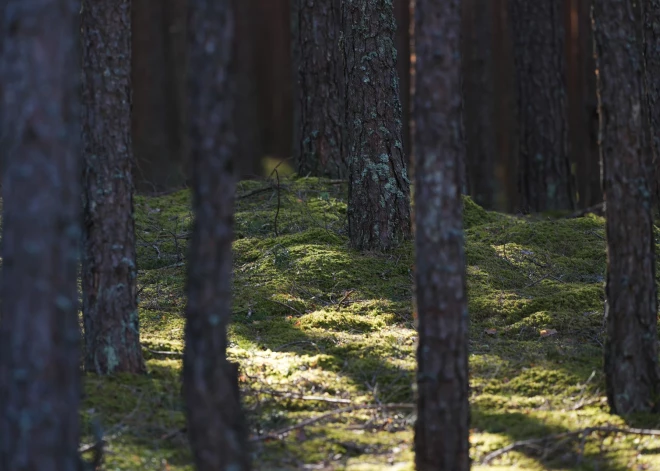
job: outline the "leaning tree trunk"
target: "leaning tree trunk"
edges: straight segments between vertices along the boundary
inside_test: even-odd
[[[419,323],[418,368],[418,411],[415,432],[416,468],[421,471],[469,471],[468,330],[461,186],[465,151],[462,128],[461,59],[459,54],[461,30],[460,0],[416,0],[414,50],[416,55],[414,109],[415,134],[414,139],[416,270],[416,305]]]
[[[340,0],[319,1],[311,0],[293,0],[292,9],[294,77],[297,81],[294,99],[295,126],[293,147],[299,175],[326,176],[332,178],[346,178],[348,171],[344,150],[343,126],[344,116],[344,99],[342,55],[339,46],[340,20]]]
[[[2,251],[0,333],[0,471],[50,470],[78,471],[79,411],[80,395],[77,272],[80,231],[80,162],[79,37],[78,2],[71,0],[5,0],[0,7],[0,126],[3,132],[0,157],[3,167],[2,192]]]
[[[644,15],[645,55],[648,85],[647,89],[654,148],[654,158],[652,168],[654,177],[651,182],[651,186],[656,214],[660,214],[660,0],[644,0]]]
[[[83,39],[83,137],[85,161],[84,170],[84,246],[82,279],[85,340],[85,370],[101,374],[123,372],[140,373],[145,371],[139,337],[136,280],[137,273],[133,208],[133,159],[131,139],[131,31],[130,0],[84,0],[81,18]]]
[[[520,206],[522,210],[534,212],[573,209],[575,199],[570,167],[568,141],[568,123],[566,113],[566,76],[565,39],[562,10],[563,0],[511,0],[510,5],[517,87],[519,131],[519,176]]]
[[[409,180],[406,171],[402,142],[402,117],[394,40],[396,28],[391,0],[344,0],[342,4],[342,34],[341,46],[344,52],[346,99],[346,147],[349,163],[348,227],[351,245],[358,250],[385,250],[395,247],[410,236]]]
[[[595,36],[597,52],[601,147],[603,163],[603,187],[606,203],[608,263],[606,293],[607,336],[605,347],[605,370],[607,395],[612,413],[625,414],[658,409],[660,389],[657,338],[657,306],[655,276],[654,242],[650,185],[653,145],[649,121],[646,92],[641,15],[641,3],[634,6],[629,1],[609,0],[594,1]]]
[[[232,155],[236,147],[233,116],[235,82],[233,64],[234,21],[231,0],[195,0],[190,3],[188,22],[188,48],[189,60],[188,87],[190,138],[193,175],[193,202],[195,217],[191,243],[188,280],[183,378],[189,437],[197,469],[201,471],[243,471],[250,469],[247,445],[247,435],[240,404],[237,367],[226,359],[227,335],[226,331],[231,315],[231,257],[233,202],[235,186]]]

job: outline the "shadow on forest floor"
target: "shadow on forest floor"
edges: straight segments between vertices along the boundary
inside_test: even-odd
[[[308,178],[283,180],[279,190],[264,182],[241,182],[237,197],[234,252],[233,307],[229,355],[241,365],[241,387],[252,434],[255,467],[266,470],[313,469],[412,469],[412,432],[415,411],[405,405],[413,403],[416,335],[411,305],[413,256],[411,243],[389,254],[358,254],[348,248],[345,227],[345,185]],[[494,450],[516,441],[606,424],[625,425],[622,419],[608,415],[601,369],[603,283],[605,267],[604,222],[594,215],[576,219],[519,218],[488,212],[465,199],[465,215],[469,297],[472,424],[471,455],[476,462]],[[180,356],[152,353],[182,350],[186,243],[190,226],[189,193],[184,191],[156,198],[139,197],[136,201],[137,215],[141,329],[150,375],[140,378],[86,378],[85,423],[98,416],[109,430],[106,470],[192,470],[185,434],[180,391]],[[660,469],[660,440],[649,437],[592,434],[584,440],[567,440],[518,449],[476,469],[596,469],[601,470]],[[320,420],[275,439],[257,438],[340,409]],[[401,407],[345,410],[350,405],[404,403]],[[648,427],[660,427],[657,417],[640,416],[636,420]]]

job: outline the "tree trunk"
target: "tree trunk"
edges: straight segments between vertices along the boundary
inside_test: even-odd
[[[466,161],[468,194],[480,205],[488,209],[494,209],[497,181],[495,174],[496,150],[496,142],[494,114],[493,39],[493,14],[491,2],[479,2],[475,0],[463,0],[463,41],[462,41],[464,76],[463,90],[465,111],[465,127],[467,148]]]
[[[246,433],[239,396],[237,368],[226,359],[227,336],[226,331],[231,315],[231,257],[233,202],[235,190],[235,179],[232,164],[232,155],[236,146],[233,125],[234,92],[235,88],[233,63],[234,39],[234,19],[230,0],[197,0],[191,2],[188,20],[188,52],[189,58],[188,87],[190,139],[193,174],[193,204],[195,215],[190,254],[185,339],[186,345],[183,366],[183,385],[187,416],[189,438],[197,468],[201,471],[241,471],[250,469]]]
[[[648,97],[654,149],[654,158],[652,166],[654,177],[651,182],[655,211],[660,214],[660,0],[645,0],[644,9],[645,56],[648,82]]]
[[[0,7],[0,104],[0,128],[3,132],[0,157],[3,167],[2,194],[2,245],[0,351],[0,471],[24,471],[45,470],[78,471],[80,381],[77,272],[80,231],[80,120],[79,3],[72,0],[5,0]]]
[[[517,91],[519,130],[519,190],[521,194],[521,210],[533,212],[574,209],[575,194],[571,179],[568,143],[568,126],[566,104],[566,76],[565,43],[562,8],[563,2],[559,0],[511,0],[511,25],[513,33],[514,54],[517,83]]]
[[[299,175],[326,176],[332,178],[347,178],[348,170],[344,149],[344,99],[342,55],[339,46],[340,20],[340,0],[319,1],[311,0],[293,0],[293,31],[294,71],[297,88],[294,105],[294,114],[296,112],[293,148]]]
[[[137,188],[141,191],[159,192],[182,187],[186,181],[187,158],[185,134],[184,93],[185,49],[185,14],[186,0],[132,0],[132,40],[133,52],[132,56],[133,114],[132,122],[133,148],[136,160],[135,180]]]
[[[347,141],[346,146],[349,164],[349,185],[348,216],[349,236],[353,247],[359,250],[385,250],[395,247],[410,236],[409,180],[407,175],[402,143],[402,117],[394,40],[396,28],[391,0],[345,0],[342,5],[342,25],[345,68]]]
[[[415,52],[416,56],[414,108],[416,268],[416,305],[419,324],[418,365],[418,413],[415,428],[416,468],[421,471],[469,471],[468,327],[461,189],[465,152],[462,121],[461,56],[455,53],[461,46],[460,0],[417,0],[415,15]]]
[[[131,29],[130,0],[115,1],[105,0],[84,0],[81,17],[83,40],[83,140],[85,161],[84,170],[84,244],[82,282],[83,292],[83,314],[85,334],[85,366],[87,371],[103,374],[122,372],[140,373],[145,371],[140,344],[137,303],[135,231],[133,213],[133,160],[131,138]]]
[[[605,370],[607,395],[612,413],[619,414],[657,410],[660,390],[657,339],[657,310],[653,227],[649,175],[653,175],[651,169],[652,139],[649,121],[644,68],[641,4],[614,0],[594,1],[595,36],[597,51],[601,147],[603,163],[603,188],[606,202],[608,267],[607,273],[606,296],[607,335],[605,347]]]

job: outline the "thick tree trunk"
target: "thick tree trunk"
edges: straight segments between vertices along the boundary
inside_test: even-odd
[[[344,52],[346,97],[346,147],[349,163],[349,187],[348,216],[349,236],[353,247],[359,250],[386,250],[394,247],[410,236],[409,180],[407,175],[402,140],[402,118],[394,41],[396,27],[391,0],[345,0],[342,5],[342,47]]]
[[[293,28],[294,73],[297,84],[294,102],[295,124],[293,149],[299,175],[326,176],[332,178],[346,178],[348,174],[348,167],[344,150],[344,96],[342,55],[339,48],[340,18],[340,0],[319,1],[313,0],[292,0],[293,12],[292,24]]]
[[[493,49],[493,12],[491,3],[472,0],[463,0],[463,41],[462,41],[464,76],[463,90],[465,111],[465,126],[467,149],[466,162],[468,194],[480,205],[488,209],[494,209],[494,202],[498,184],[495,173],[496,153],[497,149],[495,132],[494,87],[493,66],[494,62]]]
[[[651,182],[655,211],[660,215],[660,0],[644,0],[644,9],[645,56],[648,84],[648,98],[654,148],[654,156],[652,168],[654,177]]]
[[[561,0],[511,0],[511,25],[513,33],[515,67],[516,71],[519,130],[519,190],[521,194],[520,206],[523,211],[538,212],[548,210],[574,209],[575,198],[570,169],[566,101],[566,71],[563,5]]]
[[[414,103],[416,278],[416,306],[419,323],[418,366],[418,412],[415,433],[416,466],[419,471],[469,471],[468,328],[461,190],[465,153],[462,124],[461,57],[454,52],[460,49],[461,33],[460,0],[417,0],[415,16],[415,46],[416,62]]]
[[[140,344],[137,303],[135,231],[133,213],[133,160],[131,140],[131,84],[130,79],[131,57],[130,0],[84,0],[81,18],[83,39],[83,139],[85,160],[84,169],[84,246],[82,279],[85,340],[85,366],[87,371],[102,374],[122,372],[140,373],[145,371]]]
[[[227,335],[226,331],[231,315],[231,253],[233,206],[235,179],[232,163],[232,155],[236,146],[233,125],[234,92],[235,88],[233,63],[234,39],[234,19],[230,0],[196,0],[191,2],[188,21],[188,51],[189,57],[188,86],[190,138],[193,173],[193,204],[195,215],[190,254],[185,339],[186,344],[183,368],[183,385],[187,416],[189,437],[197,469],[201,471],[244,471],[250,468],[246,433],[239,396],[237,370],[226,358]]]
[[[595,36],[597,50],[601,148],[603,163],[603,186],[606,204],[608,265],[606,290],[607,302],[607,337],[605,347],[605,368],[607,395],[612,413],[625,414],[658,409],[660,389],[657,338],[657,309],[653,225],[651,209],[652,196],[650,191],[651,159],[653,145],[649,121],[644,68],[641,4],[616,0],[599,0],[594,2]]]
[[[184,95],[185,47],[185,16],[186,0],[132,0],[132,50],[133,117],[132,122],[133,145],[136,161],[136,186],[141,191],[159,192],[182,187],[186,181],[187,159],[185,133]]]
[[[3,166],[2,195],[2,252],[0,334],[0,471],[78,470],[79,410],[80,394],[78,304],[76,283],[80,234],[80,120],[79,3],[72,0],[5,0],[0,7],[0,128],[3,132],[0,157]]]

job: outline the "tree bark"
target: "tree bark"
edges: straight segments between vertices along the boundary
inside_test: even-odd
[[[416,468],[421,471],[456,471],[469,470],[468,321],[461,191],[462,176],[466,151],[463,138],[461,78],[461,56],[455,53],[461,46],[460,0],[416,0],[414,41],[416,58],[414,103],[416,279],[416,303],[419,338],[417,357],[418,412],[415,433]]]
[[[197,469],[201,471],[242,471],[250,468],[246,431],[239,396],[237,368],[226,359],[227,336],[226,331],[231,315],[231,255],[233,204],[235,185],[232,157],[236,145],[233,124],[235,79],[233,63],[234,39],[234,18],[230,0],[195,0],[190,3],[188,22],[188,52],[189,58],[188,87],[190,139],[193,174],[193,204],[195,215],[189,264],[187,319],[185,333],[186,346],[183,364],[183,385],[190,441]]]
[[[5,0],[0,7],[0,126],[3,132],[0,147],[0,159],[3,165],[2,196],[2,266],[0,286],[0,439],[0,471],[78,470],[79,410],[80,395],[78,305],[76,283],[80,234],[80,127],[79,3],[72,0]]]
[[[293,0],[293,43],[294,77],[297,82],[294,106],[295,124],[293,148],[299,174],[344,179],[348,174],[348,167],[344,150],[344,96],[342,54],[339,48],[340,18],[340,0],[319,1],[311,0]]]
[[[575,198],[569,158],[566,100],[566,77],[565,40],[562,9],[563,2],[558,0],[511,0],[510,4],[516,74],[519,129],[519,190],[521,194],[521,207],[523,211],[538,212],[548,210],[574,209]]]
[[[654,177],[651,182],[651,186],[656,214],[660,214],[660,0],[644,0],[645,61],[647,71],[648,87],[647,91],[648,97],[654,149],[654,157],[652,167]]]
[[[394,40],[396,28],[391,0],[345,0],[342,5],[342,46],[344,53],[346,97],[346,141],[349,169],[348,223],[351,245],[358,250],[387,250],[395,247],[410,236],[409,180],[407,174],[402,142],[402,117]]]
[[[605,346],[605,369],[607,396],[612,413],[619,414],[657,410],[660,390],[657,339],[657,309],[653,225],[651,209],[652,196],[647,175],[651,175],[652,138],[649,122],[643,53],[642,8],[639,2],[611,0],[594,1],[595,36],[597,54],[601,148],[603,163],[603,186],[606,204],[608,265],[606,288],[607,336]]]
[[[480,205],[488,209],[494,209],[498,183],[495,173],[496,154],[495,115],[494,105],[493,48],[493,12],[491,3],[472,0],[463,0],[463,41],[462,41],[464,76],[463,90],[465,111],[465,128],[467,148],[466,153],[466,161],[468,194]]]
[[[133,159],[131,139],[131,33],[130,0],[84,0],[81,17],[83,40],[83,91],[84,199],[84,244],[82,281],[85,340],[85,369],[98,374],[111,374],[120,372],[141,373],[145,371],[139,337],[139,326],[137,305],[135,232],[133,212]]]

